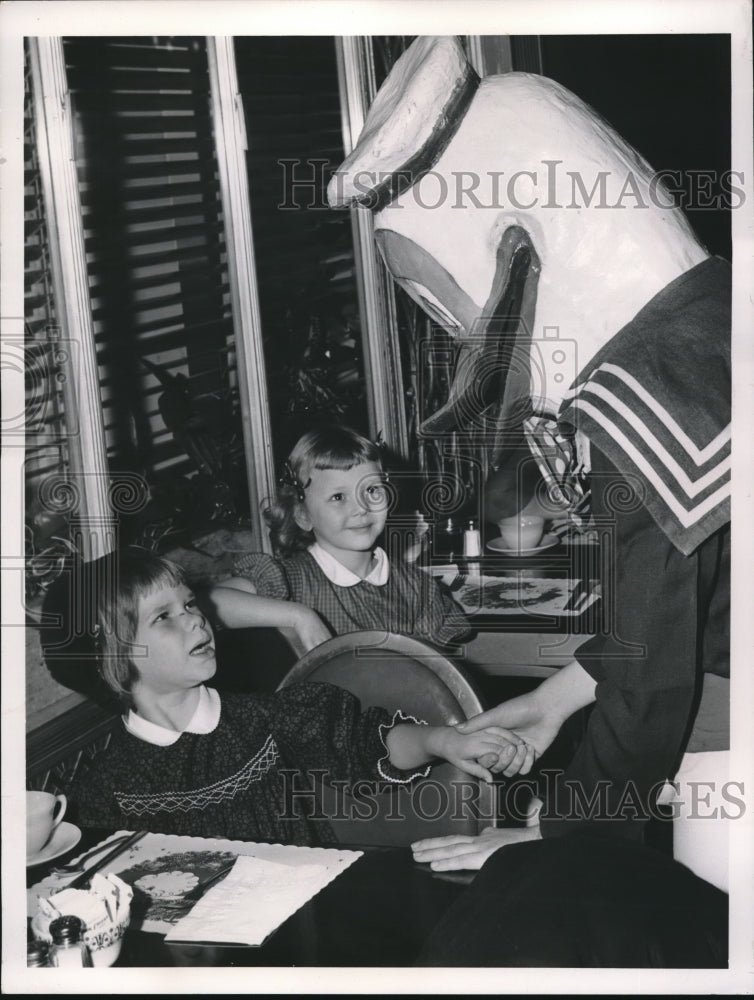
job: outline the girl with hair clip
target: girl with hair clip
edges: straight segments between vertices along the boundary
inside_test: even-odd
[[[122,725],[71,790],[81,824],[91,827],[144,828],[161,833],[302,844],[331,844],[334,835],[326,820],[312,817],[311,771],[324,772],[325,780],[353,783],[362,779],[405,784],[428,773],[428,763],[441,758],[486,781],[492,774],[479,762],[487,756],[521,757],[527,751],[520,738],[495,728],[470,736],[460,735],[453,726],[429,726],[398,711],[394,715],[374,706],[362,712],[358,700],[344,689],[323,683],[302,683],[273,694],[222,693],[206,685],[216,672],[214,635],[179,566],[146,550],[130,549],[106,556],[89,565],[99,672],[123,707]]]
[[[299,656],[333,636],[368,629],[415,636],[441,648],[467,637],[470,629],[461,609],[431,576],[404,560],[389,561],[384,550],[375,545],[387,520],[389,493],[379,447],[349,428],[332,426],[306,432],[297,442],[284,466],[277,498],[265,512],[275,555],[256,553],[243,556],[234,565],[238,575],[212,588],[208,597],[220,623],[229,627],[275,626],[285,631]]]

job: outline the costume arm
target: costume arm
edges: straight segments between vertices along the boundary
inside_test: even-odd
[[[603,538],[603,632],[576,651],[577,661],[596,681],[594,706],[590,715],[585,736],[564,775],[547,774],[546,805],[540,817],[543,837],[567,832],[580,820],[601,816],[600,827],[629,836],[639,836],[661,782],[673,774],[687,735],[697,682],[697,557],[685,557],[673,546],[632,492],[631,486],[597,449],[592,448],[593,511],[598,524],[615,525],[610,539]]]

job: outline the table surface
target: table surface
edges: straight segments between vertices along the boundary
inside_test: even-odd
[[[162,967],[180,965],[231,967],[239,966],[302,967],[404,967],[412,965],[436,924],[473,878],[473,873],[439,874],[413,861],[409,848],[384,848],[338,845],[343,848],[364,850],[364,854],[284,923],[259,947],[222,947],[166,943],[161,934],[129,930],[116,965],[120,967]],[[27,869],[27,886],[38,883],[49,873],[51,866],[69,860],[109,835],[109,831],[85,831],[80,843],[67,855],[47,865]]]

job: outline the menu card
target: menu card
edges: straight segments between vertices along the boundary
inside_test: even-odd
[[[265,862],[267,876],[277,869],[279,878],[270,892],[276,898],[279,890],[285,906],[293,906],[292,913],[307,900],[295,903],[286,886],[302,872],[301,885],[308,887],[308,899],[357,859],[362,852],[320,847],[311,847],[149,833],[141,840],[109,863],[102,873],[114,872],[135,891],[130,917],[132,929],[168,935],[187,912],[178,903],[198,885],[239,858]],[[73,876],[61,877],[50,875],[27,891],[29,917],[36,915],[40,897],[49,897],[64,887]],[[221,882],[207,890],[204,899],[211,892],[224,886],[234,870]],[[318,880],[308,874],[310,867],[318,871]],[[268,881],[261,887],[267,892]]]
[[[285,864],[254,857],[240,856],[231,871],[219,884],[209,889],[187,915],[178,921],[166,936],[166,942],[192,942],[261,945],[268,936],[331,881],[346,866],[341,863],[335,871],[326,864]],[[352,854],[352,860],[359,856],[359,852],[337,852],[341,854]]]

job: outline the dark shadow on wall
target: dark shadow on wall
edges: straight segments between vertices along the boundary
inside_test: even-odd
[[[666,35],[639,35],[540,36],[542,72],[570,89],[603,116],[625,140],[635,147],[656,171],[674,171],[670,180],[698,238],[711,253],[731,259],[731,226],[730,207],[740,207],[741,197],[730,189],[741,182],[727,175],[731,168],[731,41],[727,34]]]

